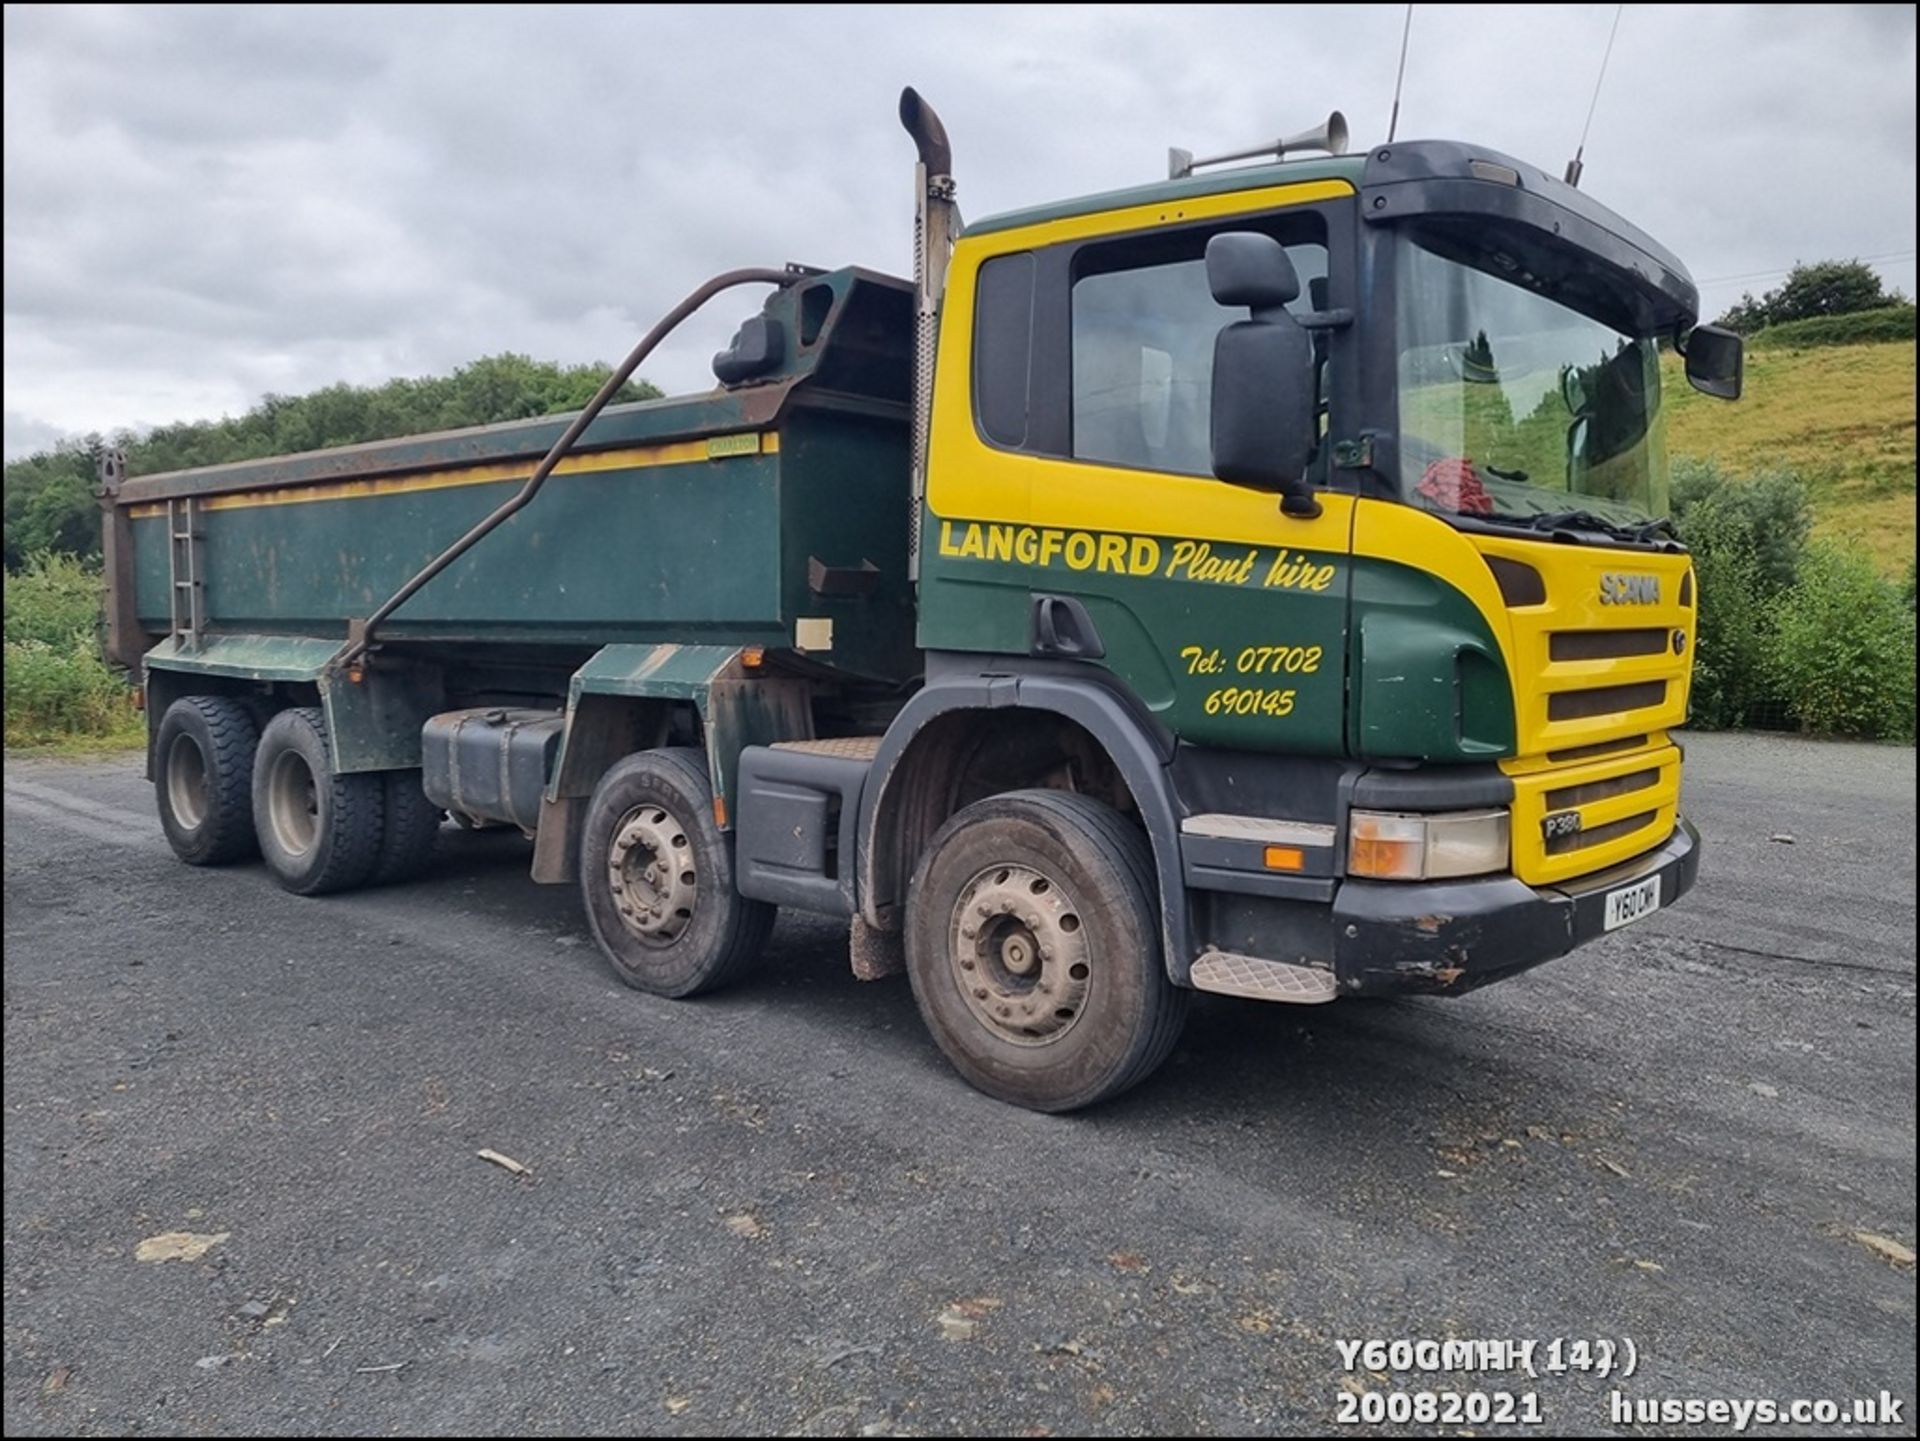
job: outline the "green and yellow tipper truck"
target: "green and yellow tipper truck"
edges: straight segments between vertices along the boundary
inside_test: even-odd
[[[755,958],[781,905],[848,918],[857,974],[906,973],[935,1041],[965,1079],[998,1098],[1051,1111],[1087,1106],[1144,1079],[1169,1053],[1193,989],[1302,1005],[1397,991],[1455,995],[1553,958],[1677,900],[1695,880],[1700,842],[1680,813],[1680,747],[1699,601],[1687,553],[1668,526],[1660,348],[1676,346],[1695,387],[1731,399],[1741,388],[1739,339],[1697,322],[1697,291],[1677,258],[1571,186],[1481,146],[1420,140],[1345,156],[1339,123],[1234,169],[1175,155],[1169,180],[960,225],[945,130],[911,90],[901,115],[918,148],[915,279],[795,266],[716,276],[661,321],[583,413],[136,479],[103,465],[110,649],[143,676],[158,810],[175,852],[194,865],[259,856],[287,889],[313,895],[417,875],[447,818],[523,828],[536,881],[579,885],[592,934],[623,981],[676,998],[721,986]],[[716,292],[747,282],[773,290],[715,361],[711,392],[615,407],[605,401],[677,321]]]

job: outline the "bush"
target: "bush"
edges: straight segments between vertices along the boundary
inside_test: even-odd
[[[81,739],[138,744],[143,735],[142,719],[132,707],[128,685],[101,660],[90,638],[75,637],[62,646],[38,639],[6,640],[4,649],[5,737],[7,745],[32,745]]]
[[[1906,304],[1840,315],[1814,317],[1771,325],[1749,338],[1748,344],[1755,348],[1807,348],[1881,342],[1913,341],[1916,335],[1916,311],[1914,305]]]
[[[1770,592],[1784,591],[1795,582],[1798,563],[1811,529],[1812,520],[1805,485],[1795,473],[1777,468],[1739,479],[1726,473],[1716,460],[1675,459],[1671,472],[1671,501],[1674,523],[1682,539],[1695,551],[1736,548],[1750,552],[1758,566],[1760,583]]]
[[[1811,518],[1803,485],[1791,471],[1772,471],[1741,479],[1726,475],[1715,461],[1675,460],[1671,491],[1676,527],[1693,553],[1700,595],[1690,721],[1703,728],[1785,724],[1823,733],[1876,737],[1911,737],[1914,729],[1915,641],[1912,562],[1903,585],[1882,578],[1867,555],[1829,545],[1807,546]]]
[[[137,744],[143,735],[141,716],[131,708],[128,684],[102,660],[98,642],[98,623],[103,599],[100,571],[70,556],[33,557],[20,572],[6,574],[4,585],[5,629],[5,737],[7,745],[31,745],[82,740]]]
[[[77,636],[95,637],[102,609],[103,585],[100,569],[71,556],[42,554],[31,558],[20,572],[6,574],[4,582],[5,640],[9,643],[34,639],[55,646],[65,646]]]
[[[1913,616],[1897,588],[1880,576],[1866,556],[1822,544],[1809,551],[1799,583],[1786,598],[1780,612],[1772,667],[1777,684],[1801,727],[1817,732],[1872,737],[1914,735],[1915,631]]]
[[[1690,698],[1690,723],[1704,729],[1727,729],[1772,723],[1777,727],[1786,710],[1773,687],[1769,659],[1776,640],[1776,598],[1750,545],[1736,540],[1697,547],[1694,556],[1699,598],[1693,680]]]
[[[1811,523],[1804,486],[1791,471],[1771,471],[1743,480],[1726,474],[1714,460],[1675,460],[1671,493],[1676,528],[1693,553],[1700,596],[1690,717],[1693,724],[1711,729],[1786,723],[1787,711],[1771,668],[1780,598],[1794,585]]]

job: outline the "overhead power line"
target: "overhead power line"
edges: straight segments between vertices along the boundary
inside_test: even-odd
[[[1767,279],[1790,274],[1795,267],[1787,266],[1767,270],[1729,275],[1704,279],[1697,282],[1699,286],[1715,285]],[[1845,257],[1847,259],[1869,264],[1891,262],[1913,258],[1916,254],[1914,247],[1899,251],[1865,256]]]

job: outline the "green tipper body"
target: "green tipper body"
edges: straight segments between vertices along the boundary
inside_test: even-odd
[[[779,327],[784,350],[763,375],[730,389],[607,409],[533,502],[399,609],[378,635],[394,652],[427,641],[442,655],[473,646],[534,648],[546,660],[568,651],[583,661],[604,645],[686,643],[777,649],[805,645],[812,660],[859,676],[898,680],[912,671],[912,597],[906,571],[909,290],[902,282],[855,269],[810,277],[773,296],[765,315]],[[312,679],[349,631],[430,560],[516,491],[568,421],[558,416],[125,481],[112,518],[126,542],[112,581],[130,587],[138,640],[115,637],[121,659],[149,650],[147,665],[276,679]],[[204,616],[199,645],[168,639],[190,547]],[[198,538],[170,541],[169,529],[190,527]]]

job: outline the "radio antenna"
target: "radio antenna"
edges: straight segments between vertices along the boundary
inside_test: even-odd
[[[1413,6],[1410,0],[1406,8],[1401,47],[1387,141],[1391,144],[1396,134],[1407,55]]]
[[[1577,189],[1583,170],[1584,147],[1587,140],[1624,8],[1624,0],[1616,6],[1615,15],[1575,157],[1568,163],[1563,180],[1570,186]]]

